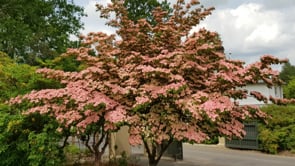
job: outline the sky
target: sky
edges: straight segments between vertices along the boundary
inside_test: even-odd
[[[295,4],[295,0],[213,0],[201,0],[201,4],[207,7],[215,7],[213,13],[192,30],[197,30],[200,28],[204,27],[209,30],[217,32],[221,35],[226,54],[229,58],[242,60],[249,64],[259,60],[260,56],[267,54],[273,55],[280,58],[288,58],[291,64],[295,66]],[[99,14],[96,10],[95,3],[106,4],[111,0],[74,0],[75,4],[83,6],[88,16],[82,19],[84,23],[85,29],[80,31],[83,35],[93,31],[95,32],[102,31],[110,34],[115,32],[115,30],[105,25],[105,20],[99,18]],[[172,5],[177,0],[168,0]],[[277,66],[276,68],[280,70]]]

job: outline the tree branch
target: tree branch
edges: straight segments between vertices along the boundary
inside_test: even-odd
[[[90,145],[89,144],[90,137],[88,133],[86,136],[85,146],[92,152],[90,153],[94,153],[94,151]]]

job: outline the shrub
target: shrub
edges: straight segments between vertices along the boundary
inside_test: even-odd
[[[62,149],[58,143],[62,136],[55,132],[56,128],[56,124],[55,121],[45,116],[41,116],[37,114],[27,116],[20,114],[15,110],[10,110],[9,107],[0,104],[0,166],[42,166],[51,166],[60,165],[63,161],[63,156]]]
[[[287,150],[293,152],[295,152],[295,107],[294,105],[282,106],[271,105],[269,106],[263,107],[262,110],[267,113],[269,117],[266,124],[260,124],[259,127],[260,132],[259,137],[260,144],[263,151],[270,153],[275,154],[281,151]]]

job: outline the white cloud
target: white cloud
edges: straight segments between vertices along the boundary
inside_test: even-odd
[[[248,42],[258,42],[267,43],[274,40],[278,37],[279,32],[279,28],[277,24],[261,24],[263,25],[258,25],[256,29],[245,39],[247,43]]]
[[[250,62],[257,61],[262,54],[272,54],[283,58],[288,57],[293,65],[295,62],[295,56],[290,54],[295,51],[291,45],[294,40],[295,24],[290,27],[290,22],[285,19],[291,17],[283,12],[278,10],[268,9],[262,4],[254,3],[244,3],[246,4],[241,4],[235,8],[226,8],[217,10],[196,28],[205,27],[213,31],[220,33],[227,53],[232,53],[232,58],[237,59],[241,59]]]
[[[106,5],[109,3],[111,3],[111,0],[88,0],[88,3],[84,6],[84,10],[87,15],[87,17],[82,18],[82,22],[84,22],[84,30],[81,31],[81,33],[85,35],[86,34],[90,32],[97,32],[99,31],[104,32],[109,34],[114,33],[114,29],[106,25],[106,20],[103,19],[99,17],[99,12],[96,11],[96,4],[99,4]]]

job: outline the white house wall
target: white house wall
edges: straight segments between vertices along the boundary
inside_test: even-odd
[[[245,87],[240,89],[244,89],[248,90],[248,94],[247,99],[240,100],[236,100],[241,104],[239,105],[263,105],[266,103],[259,101],[250,95],[251,90],[252,91],[256,91],[259,92],[267,97],[272,96],[276,98],[282,98],[283,96],[283,92],[281,86],[277,86],[270,88],[268,88],[265,84],[261,83],[256,84],[248,85]]]

